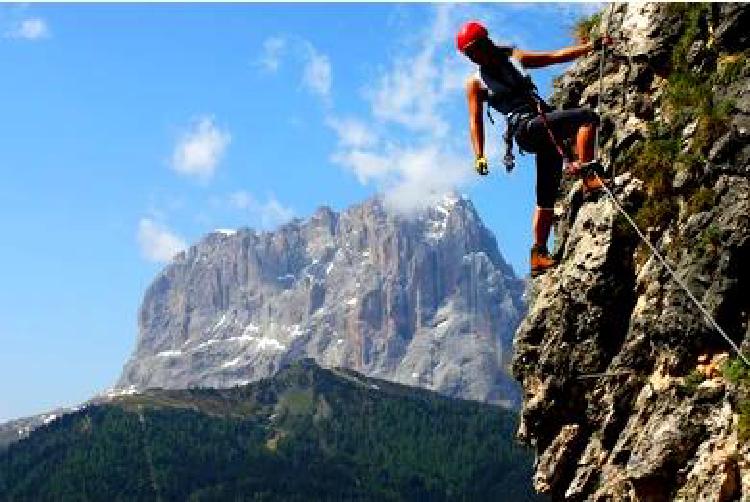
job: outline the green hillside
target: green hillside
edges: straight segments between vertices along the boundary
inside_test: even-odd
[[[69,414],[38,430],[0,454],[0,500],[448,500],[538,500],[531,488],[531,459],[527,451],[513,442],[516,420],[512,412],[479,403],[449,399],[430,392],[366,378],[345,370],[324,370],[308,360],[291,366],[270,379],[232,389],[154,390]]]

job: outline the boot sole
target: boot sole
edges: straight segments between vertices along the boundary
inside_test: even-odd
[[[555,268],[559,263],[554,263],[554,264],[544,268],[531,269],[531,278],[535,278]]]

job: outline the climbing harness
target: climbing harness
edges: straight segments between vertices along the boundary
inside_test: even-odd
[[[714,318],[702,304],[693,294],[683,280],[679,278],[674,270],[668,263],[664,257],[640,230],[635,222],[617,200],[616,197],[597,172],[592,172],[593,176],[597,179],[618,211],[623,215],[635,231],[639,237],[646,245],[675,282],[681,287],[709,323],[724,339],[732,348],[743,362],[750,367],[750,362],[733,340],[724,331]],[[597,113],[600,113],[601,99],[603,88],[604,60],[606,47],[603,43],[601,50],[599,82],[599,93],[597,97]],[[595,158],[597,158],[599,144],[599,136],[601,125],[601,121],[597,126],[595,140]],[[609,28],[613,7],[611,3],[607,29]]]
[[[507,118],[503,141],[505,145],[505,152],[503,158],[503,163],[508,174],[514,169],[515,161],[513,153],[513,141],[515,133],[523,119],[539,110],[543,112],[546,104],[538,94],[538,90],[528,74],[524,73],[511,59],[513,47],[495,46],[497,59],[491,67],[487,66],[480,67],[480,76],[489,91],[487,114],[489,120],[494,126],[495,122],[490,109],[492,108],[504,114]],[[519,145],[519,151],[523,152]]]
[[[505,151],[502,162],[505,167],[508,174],[512,172],[515,166],[515,160],[512,152],[513,144],[513,128],[510,123],[506,123],[506,128],[502,136],[505,147]],[[490,111],[490,107],[488,105],[487,112],[487,116],[491,124],[495,125],[494,119]]]
[[[541,118],[547,132],[550,138],[558,153],[561,157],[565,166],[570,165],[571,163],[570,157],[566,154],[562,145],[558,142],[550,125],[546,114],[542,105],[541,101],[535,98],[537,110]]]
[[[538,98],[536,101],[537,109],[547,132],[553,144],[566,165],[570,165],[571,161],[568,155],[566,155],[560,143],[556,138],[547,118],[546,114]],[[597,99],[596,113],[599,117],[601,110],[600,106],[603,89],[604,59],[606,51],[606,44],[600,41],[600,49],[601,53],[599,73],[599,92]],[[594,173],[603,173],[604,167],[600,162],[593,160],[580,165],[579,172],[585,176]],[[598,159],[599,141],[601,122],[600,120],[595,130],[594,151],[594,159]],[[609,27],[613,10],[613,4],[610,4],[610,11],[607,20],[607,27]],[[600,37],[606,36],[606,29],[603,36],[600,32]]]
[[[537,101],[536,104],[537,110],[541,118],[547,132],[552,142],[559,154],[563,159],[565,163],[569,162],[568,156],[565,153],[561,145],[558,143],[550,125],[546,114],[544,110],[539,101]]]

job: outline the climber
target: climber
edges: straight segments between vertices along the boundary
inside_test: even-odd
[[[532,221],[534,244],[531,250],[531,275],[535,277],[557,264],[546,248],[552,223],[554,202],[557,197],[564,161],[567,174],[583,176],[584,197],[601,189],[601,180],[582,167],[593,160],[595,133],[599,118],[592,109],[582,108],[554,111],[538,95],[535,86],[523,69],[537,68],[570,61],[612,42],[608,37],[600,37],[591,42],[550,52],[533,52],[495,45],[489,37],[487,27],[474,20],[463,25],[457,35],[457,49],[478,66],[479,70],[466,81],[472,147],[475,154],[475,169],[481,176],[489,173],[484,147],[483,102],[507,116],[507,128],[504,138],[506,145],[505,164],[510,172],[513,164],[512,143],[514,138],[521,151],[535,153],[537,177],[536,186],[536,206]],[[574,137],[576,148],[575,157],[565,149]]]

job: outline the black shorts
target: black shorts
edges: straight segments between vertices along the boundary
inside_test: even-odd
[[[536,205],[542,208],[552,208],[557,197],[562,173],[562,164],[563,160],[551,139],[541,116],[537,116],[520,122],[515,134],[516,143],[524,151],[535,153],[537,174],[536,185]],[[550,128],[558,142],[565,140],[574,136],[581,125],[589,124],[598,125],[599,117],[595,111],[587,108],[576,108],[559,111],[553,111],[546,114]]]

